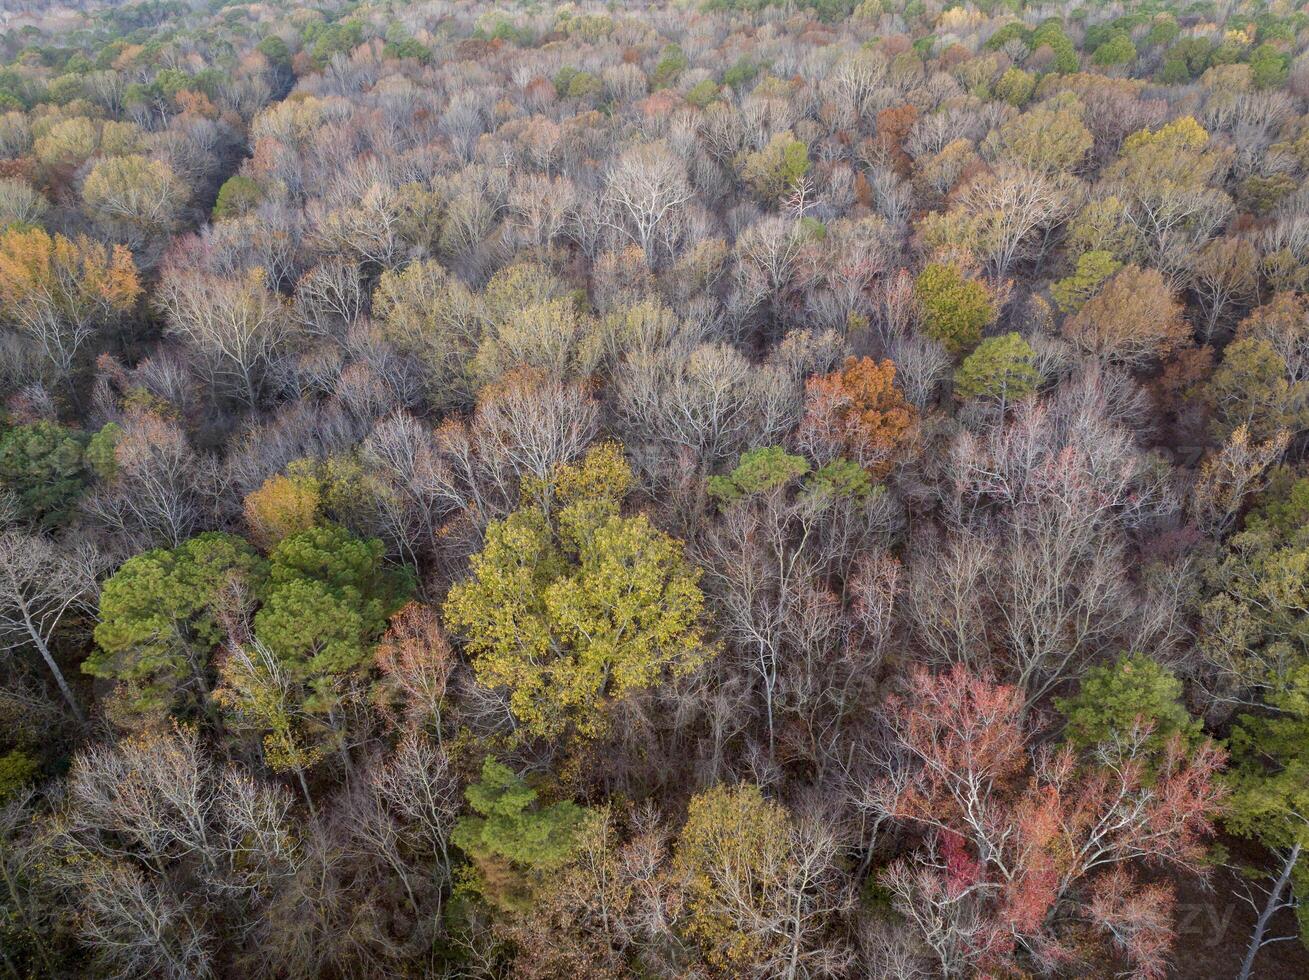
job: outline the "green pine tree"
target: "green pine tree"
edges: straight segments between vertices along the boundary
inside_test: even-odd
[[[1029,344],[1016,332],[984,340],[963,362],[955,374],[955,393],[961,399],[979,398],[997,401],[1002,407],[1035,391],[1040,383],[1040,374],[1034,365],[1035,353]]]
[[[568,800],[545,806],[538,805],[538,794],[517,773],[490,756],[484,761],[481,779],[465,788],[465,797],[475,814],[459,819],[451,838],[473,861],[476,869],[470,885],[492,904],[507,908],[521,907],[528,901],[540,876],[563,867],[572,854],[587,811]]]

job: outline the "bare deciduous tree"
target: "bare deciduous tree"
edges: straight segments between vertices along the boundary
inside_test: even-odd
[[[664,143],[656,142],[627,149],[613,165],[606,176],[606,199],[610,210],[609,225],[614,231],[638,245],[651,260],[674,252],[679,236],[678,224],[685,206],[693,197],[693,189],[686,176],[686,164]]]
[[[99,592],[97,578],[105,563],[93,546],[86,542],[62,546],[43,537],[16,530],[0,531],[0,649],[12,651],[29,645],[36,649],[73,714],[81,722],[85,716],[56,659],[54,639],[62,624],[94,612]]]
[[[253,407],[259,405],[268,373],[277,360],[289,354],[294,343],[294,334],[282,300],[265,285],[261,275],[221,276],[171,266],[166,268],[154,299],[166,319],[166,329],[193,348],[209,383],[220,393],[231,393]]]

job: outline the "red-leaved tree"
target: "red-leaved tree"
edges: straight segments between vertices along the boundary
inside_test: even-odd
[[[897,756],[871,790],[874,809],[926,831],[925,859],[893,865],[882,879],[941,967],[951,975],[965,965],[994,968],[1018,958],[1045,968],[1072,963],[1086,953],[1087,935],[1102,937],[1139,977],[1162,977],[1173,939],[1171,886],[1139,882],[1136,866],[1166,866],[1202,875],[1212,815],[1221,807],[1225,796],[1215,777],[1226,756],[1208,740],[1188,751],[1179,736],[1147,767],[1144,747],[1149,728],[1079,755],[1069,746],[1036,748],[1022,725],[1023,693],[957,666],[944,673],[915,672],[908,695],[890,700],[885,716]]]

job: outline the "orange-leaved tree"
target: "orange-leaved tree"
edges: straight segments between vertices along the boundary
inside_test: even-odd
[[[911,445],[918,416],[917,410],[907,402],[895,379],[896,368],[892,361],[849,357],[840,369],[824,376],[811,378],[806,385],[806,408],[797,437],[801,447],[822,464],[839,457],[849,458],[863,466],[875,480],[883,477]]]
[[[71,240],[57,233],[52,237],[42,229],[12,225],[0,234],[0,318],[36,342],[55,376],[69,380],[79,354],[98,329],[119,321],[132,311],[142,290],[131,252],[123,246],[108,247],[83,236]]]

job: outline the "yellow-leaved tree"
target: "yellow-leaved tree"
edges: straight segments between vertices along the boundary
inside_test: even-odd
[[[673,872],[683,897],[682,930],[721,976],[785,977],[838,975],[843,958],[839,946],[823,942],[824,930],[850,907],[851,895],[842,882],[839,867],[842,847],[829,821],[796,818],[782,805],[764,797],[758,785],[744,783],[735,785],[718,784],[693,797],[675,849]]]
[[[511,709],[526,733],[551,739],[571,732],[587,738],[605,730],[607,703],[699,665],[707,653],[700,621],[704,597],[698,585],[698,572],[684,560],[682,543],[652,526],[644,515],[624,516],[620,506],[633,476],[618,444],[608,443],[593,448],[579,464],[559,466],[549,481],[526,481],[522,508],[488,527],[484,549],[472,558],[472,577],[452,588],[444,608],[447,625],[461,636],[481,683],[509,691]]]

